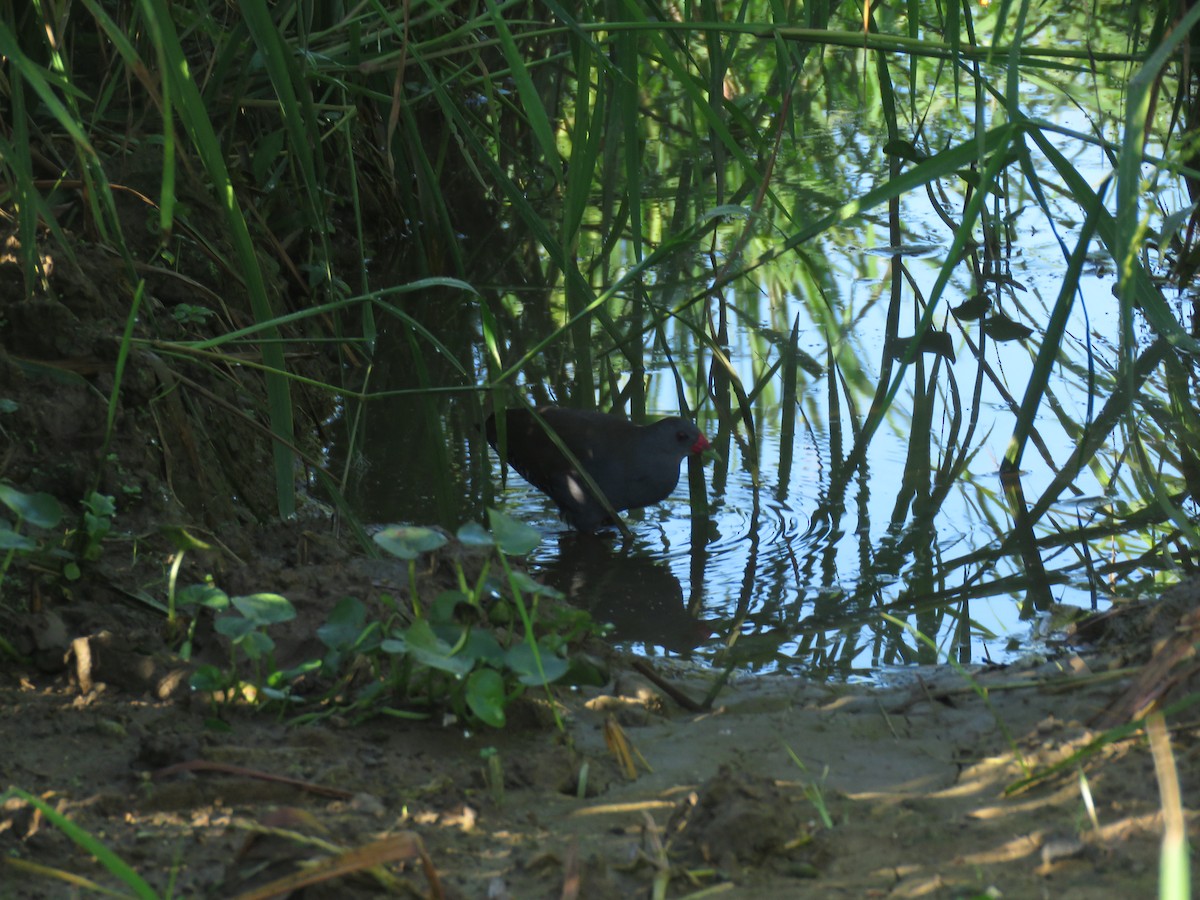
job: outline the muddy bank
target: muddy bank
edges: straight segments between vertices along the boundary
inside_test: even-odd
[[[1094,742],[1098,718],[1115,709],[1148,667],[1127,666],[1148,648],[1109,648],[972,674],[972,682],[950,668],[915,670],[891,686],[813,684],[787,677],[735,678],[706,713],[686,712],[664,690],[615,657],[608,686],[556,693],[565,731],[553,727],[545,698],[534,698],[509,729],[466,731],[460,723],[377,719],[355,726],[335,718],[299,728],[247,709],[227,711],[225,728],[213,729],[208,706],[185,689],[156,700],[151,690],[98,682],[85,694],[66,674],[6,677],[0,693],[5,782],[40,795],[112,848],[163,895],[232,897],[342,850],[367,847],[392,861],[375,875],[361,871],[313,889],[313,896],[649,897],[661,881],[668,897],[683,897],[705,890],[732,897],[1129,897],[1155,894],[1161,817],[1153,760],[1140,733],[1108,744],[1054,775],[1008,795],[1006,790]],[[114,879],[27,805],[11,800],[0,816],[5,855],[115,885]],[[1171,738],[1186,806],[1193,805],[1197,773],[1195,732],[1177,722]],[[655,677],[686,697],[703,697],[713,674],[656,660]],[[63,897],[62,883],[11,867],[5,878],[7,897]]]

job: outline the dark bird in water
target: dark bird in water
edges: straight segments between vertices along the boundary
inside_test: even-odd
[[[536,411],[548,428],[554,431],[616,511],[643,507],[663,501],[677,486],[682,459],[709,448],[709,441],[691,421],[677,417],[665,418],[643,427],[615,415],[547,406]],[[557,446],[530,410],[522,408],[506,411],[505,459],[525,480],[549,496],[558,507],[564,521],[581,532],[592,532],[605,524],[615,524],[609,512],[584,481],[574,463]],[[495,416],[489,416],[484,426],[489,444],[499,452]]]

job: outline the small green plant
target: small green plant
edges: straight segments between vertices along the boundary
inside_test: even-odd
[[[833,830],[833,821],[825,800],[822,786],[828,774],[827,766],[818,780],[810,780],[802,784],[802,791],[819,816],[823,825],[826,829]],[[792,761],[807,777],[809,773],[807,767],[791,747],[785,743],[784,748]]]
[[[174,622],[177,608],[189,607],[204,608],[220,611],[227,609],[229,605],[229,599],[225,592],[216,587],[211,576],[207,576],[205,583],[189,585],[176,593],[174,589],[174,578],[177,573],[174,568],[168,584],[168,622]],[[194,614],[190,620],[180,648],[180,656],[185,660],[191,660],[195,630],[198,620]]]
[[[13,566],[18,560],[43,575],[58,575],[72,582],[81,576],[79,560],[94,561],[100,558],[102,542],[111,530],[115,507],[112,497],[92,492],[83,500],[84,512],[81,528],[69,528],[64,533],[59,531],[67,518],[59,501],[51,495],[42,492],[26,493],[6,484],[0,484],[0,502],[13,518],[0,517],[0,606],[4,605],[5,586]],[[0,652],[14,658],[20,658],[12,645],[0,634]]]
[[[125,496],[136,498],[141,496],[142,489],[136,478],[122,463],[117,453],[108,453],[105,458],[106,463],[115,471],[117,477],[120,481],[120,490]]]
[[[213,310],[203,306],[181,303],[172,308],[172,316],[182,325],[204,325],[215,314]]]
[[[480,757],[484,762],[483,779],[493,800],[497,806],[503,805],[505,793],[503,764],[497,748],[490,746],[480,751]]]
[[[418,718],[427,714],[394,705],[447,709],[463,720],[503,728],[507,709],[529,686],[547,686],[559,681],[596,683],[598,670],[570,648],[595,628],[588,613],[556,605],[543,610],[540,600],[558,593],[510,567],[507,556],[531,552],[541,538],[535,530],[491,510],[489,531],[476,523],[462,527],[457,536],[462,545],[497,551],[483,558],[480,573],[471,581],[458,557],[451,560],[458,586],[424,603],[418,593],[417,565],[420,557],[444,546],[449,538],[434,529],[395,525],[375,535],[377,544],[408,563],[412,614],[386,594],[380,598],[383,616],[372,619],[365,604],[353,596],[341,599],[316,634],[326,649],[324,656],[281,671],[275,664],[269,628],[290,621],[296,613],[286,598],[268,593],[230,598],[210,581],[172,592],[172,608],[208,608],[218,615],[214,628],[230,642],[230,664],[200,666],[192,676],[191,686],[220,699],[280,703],[289,709],[302,702],[294,690],[301,679],[323,675],[328,686],[296,720],[313,721],[336,713],[357,720],[379,714]],[[189,656],[195,625],[194,616],[180,652]],[[492,570],[498,559],[503,578],[497,580]]]
[[[73,563],[73,555],[60,546],[60,538],[46,533],[61,526],[64,518],[62,507],[53,496],[43,493],[24,493],[6,484],[0,484],[0,502],[16,517],[12,522],[0,517],[0,549],[4,555],[0,567],[0,598],[3,594],[4,584],[15,558],[22,557],[54,569]]]
[[[169,626],[174,626],[176,622],[176,608],[184,601],[180,598],[183,592],[176,593],[178,575],[187,552],[191,550],[211,550],[210,545],[200,540],[181,527],[174,526],[163,529],[163,534],[176,547],[176,553],[172,557],[167,586],[168,590],[167,614]],[[189,590],[186,602],[206,606],[215,610],[221,610],[225,608],[222,601],[215,594],[225,595],[213,586],[211,575],[203,585],[193,585]],[[185,644],[184,659],[190,658],[190,647]],[[194,624],[189,634],[189,644],[191,633],[194,629]]]
[[[100,559],[102,542],[112,529],[112,519],[116,513],[115,498],[92,491],[83,501],[84,511],[84,528],[85,542],[80,555],[86,560],[93,561]]]
[[[454,711],[497,728],[506,724],[505,709],[531,686],[548,686],[565,678],[573,669],[567,646],[591,627],[591,619],[579,610],[557,620],[549,630],[537,619],[540,598],[560,599],[560,593],[511,568],[508,557],[528,555],[542,540],[537,530],[495,510],[488,510],[490,531],[475,522],[462,526],[455,536],[466,547],[495,550],[497,555],[488,558],[474,584],[469,584],[460,560],[452,559],[459,590],[442,592],[425,616],[419,609],[414,571],[416,555],[444,546],[445,538],[429,529],[395,526],[379,532],[374,539],[381,547],[408,561],[416,619],[407,627],[391,631],[381,645],[383,652],[400,654],[424,667],[431,685],[440,673]],[[513,605],[496,604],[494,620],[483,598],[500,593],[505,587]],[[458,617],[459,606],[467,607],[475,621],[500,626],[499,634]],[[492,561],[497,559],[504,577],[500,585],[490,580]],[[576,675],[584,675],[583,668],[575,668]],[[520,636],[512,629],[519,622]]]
[[[204,586],[181,597],[180,602],[196,603],[219,612],[214,624],[215,631],[229,639],[230,663],[227,670],[213,665],[200,666],[192,675],[191,682],[193,689],[224,695],[225,699],[241,696],[263,697],[270,700],[288,701],[292,699],[289,690],[290,682],[301,673],[295,670],[281,671],[274,666],[275,641],[266,633],[268,627],[290,621],[296,617],[295,609],[285,597],[271,593],[261,593],[230,598],[218,589]],[[250,671],[243,677],[242,670],[248,667]]]

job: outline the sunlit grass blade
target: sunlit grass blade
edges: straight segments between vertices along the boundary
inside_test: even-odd
[[[1180,783],[1169,734],[1163,713],[1157,712],[1147,717],[1146,724],[1159,792],[1164,823],[1160,857],[1159,897],[1163,900],[1187,900],[1190,896],[1190,856],[1187,844],[1187,830],[1181,795]]]
[[[0,21],[0,54],[7,58],[21,74],[58,123],[84,152],[94,157],[96,152],[86,135],[78,116],[74,115],[60,99],[55,90],[63,90],[77,97],[80,93],[78,89],[60,77],[53,77],[46,70],[29,59],[20,46],[16,37],[7,23]]]
[[[42,815],[69,838],[74,844],[95,858],[132,893],[143,900],[159,900],[159,894],[132,868],[111,850],[108,846],[58,811],[55,807],[36,796],[17,787],[10,787],[3,795],[5,799],[17,798],[37,808]]]

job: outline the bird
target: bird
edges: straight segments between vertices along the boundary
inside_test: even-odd
[[[535,413],[552,430],[583,467],[615,511],[639,508],[662,501],[677,487],[682,459],[710,448],[708,438],[690,420],[670,416],[643,426],[611,414],[543,405]],[[581,532],[592,533],[603,526],[616,524],[603,504],[590,489],[571,460],[559,449],[530,409],[520,408],[505,411],[505,454],[507,461],[524,479],[550,497],[569,526]],[[489,415],[485,423],[486,440],[499,453],[495,415]]]

